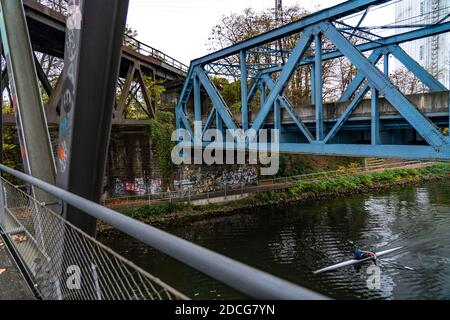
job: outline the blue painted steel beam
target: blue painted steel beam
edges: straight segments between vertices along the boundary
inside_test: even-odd
[[[334,138],[338,131],[343,127],[344,123],[348,120],[350,116],[357,107],[367,93],[370,87],[366,84],[349,105],[340,117],[335,125],[332,129],[327,135],[323,141],[325,144],[329,141]]]
[[[436,79],[428,72],[417,62],[408,55],[401,47],[397,46],[390,46],[389,50],[400,62],[420,80],[432,91],[445,91],[448,89]]]
[[[240,53],[241,75],[241,100],[242,106],[241,110],[242,114],[242,129],[246,131],[247,130],[249,125],[248,122],[248,92],[247,81],[248,77],[247,64],[247,57],[246,53],[243,49]]]
[[[281,130],[281,120],[282,122],[281,115],[281,104],[279,100],[280,99],[276,99],[274,105],[274,129],[279,130]]]
[[[320,144],[314,143],[310,144],[300,143],[279,143],[279,152],[282,154],[307,154],[320,155],[339,156],[362,157],[404,158],[405,159],[423,159],[446,160],[450,159],[450,147],[446,146],[437,149],[429,146],[413,145],[373,145],[351,144]],[[204,143],[203,146],[218,150],[225,150],[224,143]],[[266,152],[272,150],[271,144],[257,150],[251,147],[246,151]],[[192,147],[190,145],[181,143],[180,146]],[[236,145],[234,149],[238,149],[238,151],[243,151]]]
[[[315,67],[315,63],[311,63],[310,68],[310,82],[311,100],[311,104],[315,104]]]
[[[250,104],[255,96],[257,92],[260,87],[260,77],[256,77],[258,78],[253,79],[250,89],[248,92],[247,103]]]
[[[198,77],[203,87],[206,91],[212,102],[218,114],[225,124],[228,129],[235,129],[237,128],[235,124],[229,109],[228,108],[217,90],[209,78],[206,74],[201,68],[197,67],[195,73]]]
[[[186,116],[184,112],[184,110],[178,110],[177,113],[177,117],[179,124],[181,124],[184,128],[184,129],[188,130],[188,131],[191,135],[193,138],[193,131]]]
[[[386,77],[380,70],[369,62],[366,57],[351,44],[331,23],[321,23],[320,27],[322,31],[336,46],[358,69],[362,71],[375,88],[377,88],[393,106],[416,130],[430,145],[437,148],[443,145],[448,145],[449,141],[448,137],[444,137],[431,122],[418,111],[414,105],[412,105]]]
[[[401,34],[379,39],[375,42],[370,42],[358,45],[356,47],[359,51],[364,52],[374,50],[378,48],[386,47],[391,45],[400,44],[444,33],[450,32],[450,22],[446,22],[441,24]],[[339,50],[323,54],[323,61],[339,58],[345,56]],[[261,71],[261,73],[270,73],[279,72],[282,68],[282,66],[275,67],[269,68]],[[314,58],[304,58],[299,64],[299,66],[308,65],[314,62]]]
[[[202,112],[201,97],[201,89],[198,77],[196,76],[194,76],[194,113],[195,121],[201,121]]]
[[[324,137],[323,116],[323,76],[322,53],[322,37],[320,33],[314,35],[315,41],[315,94],[315,98],[316,124],[316,141],[318,142],[322,141]]]
[[[310,143],[311,142],[315,139],[314,138],[309,130],[298,116],[295,111],[294,108],[290,102],[288,98],[283,95],[278,97],[278,100],[286,111],[287,111],[291,118],[297,126],[307,139]],[[275,87],[275,83],[272,78],[266,75],[263,77],[263,81],[267,87],[271,90]]]
[[[371,105],[371,141],[372,145],[376,145],[380,144],[380,121],[379,100],[379,92],[376,88],[372,88]]]
[[[243,50],[248,50],[261,45],[277,40],[302,31],[312,25],[331,19],[338,19],[365,10],[371,6],[383,4],[393,0],[351,0],[330,8],[319,11],[299,20],[253,38],[213,53],[198,59],[192,61],[192,65],[195,66],[204,65],[232,55],[238,54]]]
[[[287,83],[295,69],[298,62],[301,58],[307,49],[310,45],[312,40],[312,29],[306,29],[299,40],[281,73],[274,87],[271,91],[267,100],[263,106],[261,106],[261,109],[253,123],[252,127],[255,131],[259,131],[266,119],[269,113],[272,108],[275,101],[285,88]]]
[[[267,92],[266,91],[266,87],[265,83],[261,81],[260,86],[260,92],[261,90],[260,99],[260,106],[264,106],[266,101]]]
[[[338,101],[347,101],[351,99],[351,98],[361,85],[364,82],[365,78],[364,74],[362,72],[358,72],[352,81],[344,92],[341,97]],[[379,48],[375,50],[374,50],[368,58],[368,59],[371,63],[375,65],[378,63],[382,56],[383,49]]]
[[[384,56],[384,63],[383,61],[384,68],[384,72],[385,76],[389,77],[390,73],[390,55],[389,53],[385,53]]]
[[[203,129],[202,136],[203,137],[206,131],[210,128],[215,116],[216,116],[216,112],[214,108],[215,107],[213,107],[208,117]]]

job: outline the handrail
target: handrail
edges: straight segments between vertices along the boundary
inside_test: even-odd
[[[141,54],[153,57],[173,67],[186,73],[188,72],[189,67],[181,62],[175,59],[159,50],[152,47],[128,35],[124,35],[124,45],[129,48]]]
[[[269,300],[299,300],[303,299],[312,300],[324,300],[329,298],[281,279],[269,274],[182,239],[158,229],[140,222],[107,208],[30,176],[0,164],[0,170],[7,173],[48,193],[70,205],[132,237],[213,278],[253,298]]]

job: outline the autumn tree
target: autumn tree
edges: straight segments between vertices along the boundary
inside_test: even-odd
[[[307,10],[298,5],[283,8],[281,19],[276,19],[274,10],[266,10],[262,12],[257,12],[252,9],[246,9],[240,14],[232,14],[228,16],[223,16],[219,22],[213,29],[209,38],[209,50],[218,50],[238,43],[274,29],[282,25],[296,21],[309,14]],[[345,57],[323,62],[323,88],[324,100],[336,101],[345,90],[357,71]],[[285,94],[295,106],[310,103],[311,91],[311,70],[309,66],[297,67],[285,90]],[[248,58],[248,64],[272,64],[285,62],[289,53],[298,42],[300,35],[294,34],[281,39],[282,55],[266,54],[262,50],[260,54],[254,50]],[[240,85],[231,85],[239,79],[228,79],[229,84],[221,86],[218,90],[233,87],[239,90]],[[323,45],[325,50],[335,49],[331,42],[324,38]],[[239,56],[227,58],[227,63],[234,64],[239,63]],[[277,42],[264,45],[269,48],[279,48],[280,44]],[[236,107],[238,103],[232,99],[223,98],[225,101]],[[359,42],[357,35],[351,40],[355,44]],[[307,51],[305,55],[313,56],[313,51]],[[228,94],[222,90],[221,94]],[[222,84],[226,80],[221,80]]]

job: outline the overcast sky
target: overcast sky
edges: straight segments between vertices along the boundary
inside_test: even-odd
[[[206,44],[212,28],[220,21],[221,16],[232,13],[240,13],[246,8],[252,8],[258,11],[274,7],[275,0],[130,0],[130,6],[128,18],[128,25],[139,32],[138,39],[145,43],[162,51],[186,64],[192,60],[208,53]],[[311,11],[316,11],[319,5],[323,9],[345,1],[341,0],[283,0],[283,6],[290,6],[298,3]],[[388,10],[383,9],[370,16],[369,23],[375,22],[379,24],[392,22],[394,18],[393,7]]]

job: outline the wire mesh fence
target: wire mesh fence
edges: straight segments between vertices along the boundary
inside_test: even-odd
[[[189,299],[176,290],[119,255],[65,220],[48,206],[35,200],[30,194],[2,178],[1,183],[4,195],[2,207],[5,209],[0,211],[0,226],[20,260],[33,284],[35,290],[41,298],[51,300],[158,300]]]

